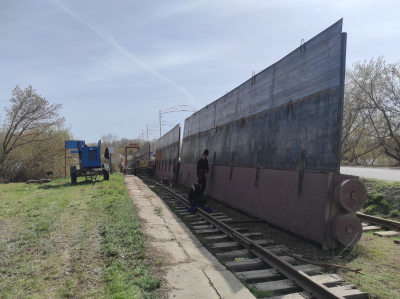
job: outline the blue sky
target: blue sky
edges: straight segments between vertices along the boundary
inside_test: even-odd
[[[12,90],[18,84],[22,89],[30,84],[43,96],[52,103],[60,103],[64,106],[61,112],[75,137],[89,141],[96,141],[104,134],[112,133],[124,138],[136,138],[147,125],[158,121],[158,111],[176,105],[190,105],[199,109],[212,102],[249,78],[253,71],[257,73],[274,63],[299,46],[302,38],[308,40],[343,17],[344,21],[344,31],[348,33],[347,56],[347,67],[357,61],[383,55],[388,62],[399,61],[400,32],[399,1],[316,1],[312,0],[270,1],[233,0],[225,1],[130,1],[20,0],[0,0],[0,107],[8,106]],[[163,119],[171,123],[182,123],[191,113],[181,112],[165,115]],[[4,111],[0,109],[0,118],[3,119]],[[158,137],[155,131],[150,137]],[[164,126],[165,131],[173,127]]]

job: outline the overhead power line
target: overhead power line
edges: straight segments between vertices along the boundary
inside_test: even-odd
[[[162,135],[162,126],[163,122],[161,120],[163,114],[171,113],[176,112],[197,112],[197,110],[195,107],[187,105],[178,105],[162,110],[159,110],[159,122],[160,138]]]

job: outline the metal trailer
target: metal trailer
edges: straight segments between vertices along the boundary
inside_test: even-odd
[[[195,113],[185,120],[178,178],[179,182],[189,186],[196,181],[196,164],[205,148],[209,150],[210,170],[207,181],[207,192],[213,198],[295,233],[322,244],[326,248],[355,245],[362,236],[362,225],[355,213],[364,206],[367,192],[356,176],[344,175],[340,173],[342,122],[344,93],[346,46],[347,34],[342,32],[342,19],[299,47],[280,60],[212,103]],[[170,164],[179,147],[175,147],[174,154],[165,158],[165,151],[157,146],[156,168],[158,177],[170,174]],[[178,138],[174,138],[165,145],[179,144]]]
[[[98,175],[103,175],[104,180],[108,181],[110,172],[109,165],[110,164],[106,163],[102,164],[100,155],[101,145],[101,141],[98,141],[98,146],[87,146],[84,141],[82,143],[78,143],[77,146],[79,157],[79,166],[70,166],[71,179],[71,183],[77,183],[77,178],[80,177],[90,178],[91,182],[94,184],[96,183]]]

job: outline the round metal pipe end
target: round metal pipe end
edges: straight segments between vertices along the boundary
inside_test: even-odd
[[[338,214],[333,220],[331,226],[331,232],[337,241],[344,246],[352,246],[356,244],[360,239],[362,235],[363,231],[361,222],[355,214]]]
[[[339,182],[335,188],[334,193],[335,202],[340,208],[350,212],[354,212],[359,211],[363,207],[365,203],[367,198],[367,194],[366,190],[364,186],[360,181],[352,179],[347,179]]]

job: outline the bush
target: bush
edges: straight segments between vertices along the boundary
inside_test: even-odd
[[[369,206],[364,209],[364,213],[367,214],[372,215],[376,215],[378,212],[378,206],[376,205],[371,205]]]
[[[400,213],[398,209],[394,209],[390,210],[390,211],[388,215],[388,217],[392,218],[399,217],[400,215]]]
[[[388,182],[379,180],[371,179],[361,179],[361,181],[367,189],[367,200],[364,209],[364,213],[372,215],[377,215],[381,217],[387,217],[394,218],[398,220],[400,216],[400,182]]]
[[[383,199],[384,201],[384,194],[380,193],[374,193],[376,194],[372,194],[372,197],[371,195],[373,203],[379,204]]]
[[[390,203],[389,205],[388,201],[384,200],[382,200],[379,205],[380,207],[380,212],[384,214],[385,214],[389,213],[390,209]]]

